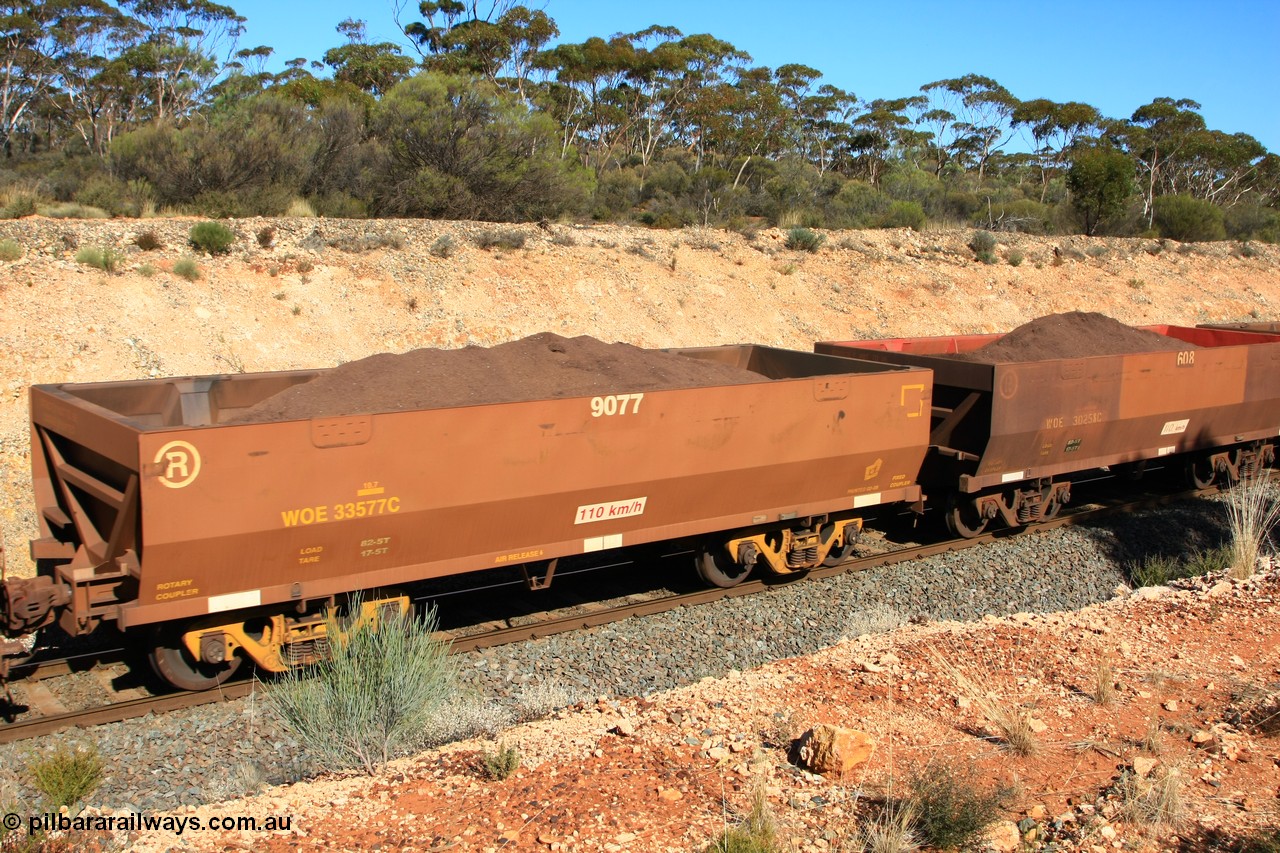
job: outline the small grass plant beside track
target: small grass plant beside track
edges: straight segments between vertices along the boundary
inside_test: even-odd
[[[81,801],[96,789],[102,779],[105,763],[96,746],[74,747],[64,744],[48,755],[34,758],[28,767],[35,787],[44,795],[49,806],[55,811]]]
[[[1226,493],[1226,504],[1231,547],[1230,576],[1241,580],[1250,577],[1256,569],[1270,542],[1271,533],[1280,519],[1280,492],[1267,476],[1257,476],[1243,479]]]
[[[454,694],[456,667],[448,655],[448,644],[433,637],[436,626],[434,610],[420,617],[395,613],[383,616],[376,627],[361,622],[346,631],[333,613],[326,620],[331,655],[307,671],[288,670],[266,692],[266,701],[282,724],[323,769],[358,768],[373,774],[389,760],[420,745],[430,724]],[[359,613],[361,600],[353,596],[349,612]]]

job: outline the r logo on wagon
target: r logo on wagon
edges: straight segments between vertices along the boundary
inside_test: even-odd
[[[195,480],[201,469],[201,457],[196,448],[188,442],[179,440],[170,442],[161,447],[157,453],[154,462],[159,467],[158,471],[161,484],[169,488],[183,488]]]

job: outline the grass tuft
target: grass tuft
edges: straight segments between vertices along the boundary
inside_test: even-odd
[[[909,804],[889,800],[878,812],[873,820],[863,823],[851,839],[852,849],[861,853],[912,853],[921,847],[914,825],[915,821],[914,813]]]
[[[1103,656],[1098,662],[1095,672],[1093,695],[1095,702],[1105,707],[1112,705],[1117,697],[1115,686],[1115,674],[1109,657]]]
[[[119,271],[121,265],[124,260],[124,254],[110,247],[83,247],[77,251],[75,258],[76,262],[93,267],[109,274],[114,274]]]
[[[448,655],[448,644],[433,637],[436,625],[434,610],[419,618],[386,607],[376,626],[362,619],[348,627],[331,611],[325,620],[330,655],[307,672],[288,670],[266,694],[267,702],[281,723],[324,769],[360,768],[371,774],[395,756],[421,744],[424,730],[453,696],[457,669]],[[362,600],[356,595],[349,601],[350,612],[359,614]]]
[[[174,274],[189,281],[195,281],[201,278],[202,274],[198,263],[192,258],[183,258],[176,262],[173,267]]]
[[[973,704],[995,729],[994,736],[1016,754],[1025,757],[1035,754],[1039,749],[1039,741],[1031,727],[1030,717],[1012,700],[990,695],[980,687],[976,681],[937,651],[932,651],[931,656],[939,671],[949,676],[955,683],[960,691],[966,694]]]
[[[14,240],[6,238],[0,240],[0,261],[12,262],[20,259],[24,253],[22,246]]]
[[[753,795],[751,810],[739,825],[726,828],[706,849],[706,853],[776,853],[781,849],[774,820],[769,810],[763,787],[757,787]]]
[[[1122,810],[1127,820],[1143,826],[1175,828],[1184,820],[1184,805],[1181,792],[1181,778],[1177,771],[1162,764],[1156,767],[1148,777],[1142,778],[1127,770],[1122,772],[1117,788],[1122,804]]]

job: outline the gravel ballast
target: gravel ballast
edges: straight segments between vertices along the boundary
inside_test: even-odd
[[[1211,544],[1220,536],[1221,507],[1201,499],[1135,515],[1124,514],[1106,523],[1010,537],[994,544],[834,578],[796,583],[773,591],[461,656],[462,701],[449,709],[456,725],[484,728],[484,722],[462,720],[468,701],[487,710],[489,723],[497,727],[521,714],[532,692],[569,701],[647,694],[778,659],[807,654],[848,637],[889,628],[908,620],[975,620],[987,614],[1073,610],[1113,597],[1126,580],[1124,568],[1168,542],[1193,549]],[[106,775],[89,806],[157,810],[236,797],[267,783],[291,782],[307,773],[307,763],[294,742],[276,728],[259,696],[230,703],[66,733],[39,741],[0,746],[0,787],[10,801],[35,805],[39,800],[23,770],[34,756],[61,743],[95,744],[105,759]]]

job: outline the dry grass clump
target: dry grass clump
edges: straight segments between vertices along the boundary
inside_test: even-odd
[[[1145,778],[1127,770],[1123,772],[1116,788],[1122,802],[1122,813],[1128,822],[1149,827],[1175,828],[1184,820],[1185,808],[1181,791],[1181,775],[1171,767],[1160,764]]]
[[[1039,749],[1039,742],[1031,725],[1030,718],[1021,707],[1008,698],[995,696],[982,689],[974,679],[936,651],[931,651],[931,657],[939,671],[951,678],[961,692],[967,696],[995,730],[993,733],[997,739],[1018,755],[1025,757],[1035,754]]]
[[[1280,519],[1280,494],[1268,477],[1256,476],[1243,479],[1226,493],[1226,503],[1232,553],[1230,576],[1239,579],[1249,578],[1256,569],[1272,530]]]
[[[1103,656],[1098,662],[1095,673],[1093,692],[1093,698],[1100,705],[1106,707],[1112,705],[1117,697],[1115,686],[1115,674],[1108,656]]]
[[[890,800],[881,808],[873,819],[861,825],[850,841],[849,849],[858,853],[911,853],[920,849],[921,845],[914,828],[915,818],[910,805]]]

